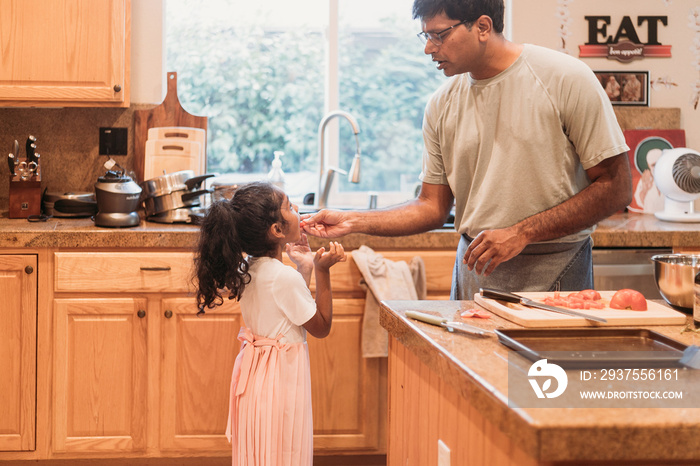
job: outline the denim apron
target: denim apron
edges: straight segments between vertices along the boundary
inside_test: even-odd
[[[548,243],[527,245],[519,255],[501,264],[487,277],[468,270],[462,259],[472,239],[463,234],[459,243],[453,273],[451,295],[452,300],[471,300],[481,287],[494,288],[512,292],[525,291],[576,291],[593,288],[592,241],[590,237],[578,242],[570,243]]]

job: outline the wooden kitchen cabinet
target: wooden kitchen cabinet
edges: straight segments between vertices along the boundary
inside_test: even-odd
[[[37,255],[0,255],[0,295],[2,299],[0,312],[0,451],[30,451],[35,449],[36,361],[37,289]]]
[[[308,338],[311,361],[314,431],[314,448],[317,453],[359,452],[378,454],[386,453],[387,379],[387,358],[363,358],[362,353],[362,330],[366,292],[360,285],[362,275],[350,256],[348,261],[336,264],[331,270],[334,315],[331,333],[323,339]],[[454,251],[431,250],[427,251],[376,251],[389,260],[410,262],[414,256],[420,256],[425,263],[428,299],[449,299]],[[309,288],[316,290],[313,277]]]
[[[207,452],[211,453],[230,454],[231,447],[225,436],[232,369],[240,347],[237,337],[241,324],[240,308],[237,302],[227,300],[223,306],[207,310],[205,315],[198,317],[193,297],[162,299],[160,309],[161,320],[160,417],[160,450],[164,452],[175,451],[197,453]]]
[[[0,106],[81,106],[128,107],[130,100],[130,0],[0,0],[0,31],[2,31],[0,62]]]
[[[147,377],[147,332],[146,299],[122,298],[59,298],[54,300],[53,395],[53,452],[127,452],[144,451],[146,447]]]
[[[240,346],[236,336],[242,323],[239,305],[232,300],[198,318],[191,280],[192,252],[172,250],[153,252],[121,250],[98,252],[76,250],[55,252],[53,283],[54,322],[52,412],[52,453],[56,458],[81,457],[170,457],[229,456],[230,445],[225,437],[231,371]],[[334,267],[331,273],[334,298],[334,321],[330,336],[323,339],[308,338],[311,361],[315,455],[383,454],[386,450],[387,387],[387,358],[363,358],[361,352],[362,326],[366,291],[360,287],[361,274],[351,259]],[[381,251],[389,260],[409,260],[420,254],[426,265],[429,299],[448,296],[454,251]]]
[[[157,334],[161,324],[161,309],[165,293],[186,294],[191,288],[189,278],[192,253],[166,252],[74,252],[54,253],[54,330],[53,433],[52,452],[60,454],[93,454],[97,453],[146,455],[148,449],[157,449],[157,436],[150,432],[158,423],[157,398],[151,398],[152,393],[160,394],[160,380],[155,362],[160,345]]]

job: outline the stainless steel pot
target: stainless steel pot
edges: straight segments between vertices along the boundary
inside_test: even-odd
[[[203,181],[215,175],[207,174],[199,176],[194,176],[194,172],[190,170],[186,170],[170,174],[166,174],[141,183],[143,190],[142,200],[147,217],[182,208],[200,206],[199,198],[203,195],[212,192],[207,189],[198,189],[201,185]]]
[[[153,222],[171,224],[176,223],[199,224],[201,220],[204,217],[205,209],[200,207],[192,207],[188,208],[181,208],[149,216],[146,220]]]
[[[182,191],[188,189],[186,184],[187,180],[194,178],[194,171],[190,170],[185,170],[163,175],[149,180],[143,181],[140,185],[143,191],[143,198],[155,197],[165,195],[177,191]]]
[[[191,191],[179,190],[171,193],[158,196],[145,198],[143,202],[145,211],[148,217],[170,211],[187,207],[192,207],[200,205],[199,199],[202,195],[210,193],[210,190],[204,189],[203,190]]]

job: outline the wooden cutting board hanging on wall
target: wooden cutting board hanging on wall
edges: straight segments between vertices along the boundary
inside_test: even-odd
[[[177,72],[167,72],[167,92],[164,100],[160,105],[148,110],[134,110],[134,117],[134,171],[138,182],[144,181],[144,171],[146,144],[148,137],[148,129],[156,127],[182,127],[199,128],[207,131],[208,117],[191,115],[181,106],[177,93]],[[202,152],[206,158],[206,146]]]

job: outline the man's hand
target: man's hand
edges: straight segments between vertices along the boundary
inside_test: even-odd
[[[466,250],[463,261],[467,266],[469,270],[475,270],[476,273],[487,276],[491,274],[498,265],[515,257],[524,249],[528,242],[524,235],[518,235],[514,227],[494,230],[486,230],[477,235]]]
[[[627,153],[608,158],[586,171],[592,183],[579,193],[558,205],[524,219],[510,227],[494,230],[486,230],[477,235],[468,248],[463,259],[469,269],[488,276],[500,264],[515,257],[530,243],[546,241],[566,236],[590,227],[610,215],[628,205],[632,199],[631,179]]]
[[[344,212],[325,209],[313,214],[308,214],[302,215],[300,225],[303,231],[313,236],[328,238],[334,238],[350,234],[352,230],[348,219],[348,215]]]

